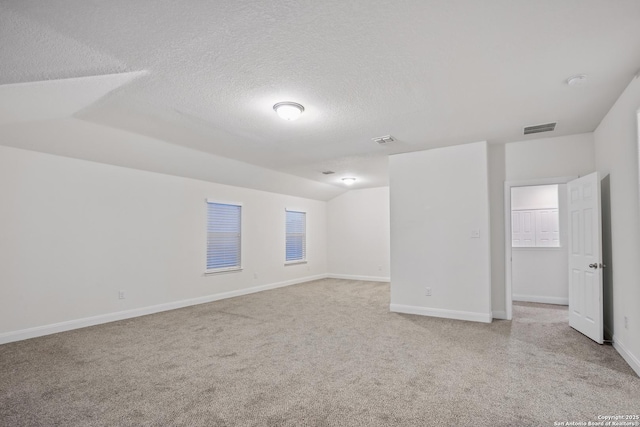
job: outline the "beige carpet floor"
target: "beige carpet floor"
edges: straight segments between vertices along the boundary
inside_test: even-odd
[[[566,307],[529,304],[514,305],[515,320],[484,324],[389,313],[389,284],[328,279],[0,346],[0,426],[554,426],[554,422],[597,421],[599,415],[640,414],[640,380],[611,346],[600,346],[568,327]]]

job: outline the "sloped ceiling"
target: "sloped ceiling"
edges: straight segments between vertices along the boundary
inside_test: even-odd
[[[11,0],[0,3],[0,84],[31,83],[39,81],[122,74],[130,76],[91,101],[79,101],[64,126],[91,122],[98,129],[112,128],[145,138],[145,149],[154,150],[151,140],[210,156],[231,159],[326,185],[319,195],[316,183],[308,195],[321,198],[344,191],[340,177],[351,174],[359,179],[354,188],[386,185],[386,158],[389,154],[484,140],[495,143],[533,138],[522,136],[522,126],[557,120],[555,136],[593,131],[640,66],[640,2],[633,0],[556,0],[516,1],[510,0],[290,1],[178,2],[166,0],[90,2],[78,0],[55,1]],[[295,122],[280,121],[271,108],[276,102],[291,100],[305,105],[305,114]],[[16,123],[4,110],[0,110],[0,122],[15,141]],[[392,133],[399,142],[379,147],[370,138]],[[587,85],[568,87],[566,78],[581,73],[588,75]],[[93,160],[124,164],[127,159],[96,153]],[[88,91],[75,86],[66,92],[71,100]],[[179,167],[167,161],[166,173]],[[337,174],[321,175],[328,168]]]
[[[23,83],[0,85],[0,125],[19,122],[29,122],[69,117],[90,106],[115,89],[130,82],[137,77],[146,74],[143,72],[132,72],[88,77],[51,80]]]

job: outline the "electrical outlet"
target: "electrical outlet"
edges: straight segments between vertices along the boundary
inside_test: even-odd
[[[425,290],[425,295],[427,296],[431,296],[432,294],[432,289],[430,287],[426,287]]]
[[[378,271],[382,271],[382,267],[380,264],[378,267]]]
[[[624,316],[624,328],[627,329],[628,329],[628,317],[626,316]]]
[[[118,299],[125,299],[125,291],[122,290],[118,292]]]
[[[253,276],[254,279],[257,279],[258,277],[257,273],[254,273]]]

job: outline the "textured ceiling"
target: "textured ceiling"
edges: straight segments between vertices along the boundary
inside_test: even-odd
[[[145,74],[144,72],[131,72],[87,77],[40,81],[29,83],[21,83],[0,85],[0,125],[4,124],[66,118],[92,105],[107,94],[120,87]]]
[[[147,71],[74,114],[75,119],[64,123],[92,122],[98,130],[109,127],[168,143],[335,185],[344,174],[360,178],[354,188],[387,184],[386,155],[481,140],[497,143],[523,139],[522,126],[558,120],[556,131],[546,137],[593,131],[640,66],[640,0],[456,0],[256,1],[172,1],[4,0],[0,5],[0,85],[140,71]],[[296,122],[281,121],[272,110],[273,103],[289,100],[305,105],[305,114]],[[581,73],[589,75],[587,85],[569,88],[565,78]],[[371,137],[393,134],[399,141],[384,148],[372,142]],[[127,159],[115,160],[104,157],[103,161],[124,164]],[[333,176],[318,173],[326,169],[337,171]],[[167,163],[167,173],[176,167]]]

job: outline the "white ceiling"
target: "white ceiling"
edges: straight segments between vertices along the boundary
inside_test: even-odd
[[[137,77],[146,74],[142,72],[132,72],[86,77],[0,85],[0,125],[14,123],[66,118],[90,106],[115,89],[128,83]]]
[[[593,131],[640,67],[640,0],[478,0],[232,1],[115,0],[100,2],[81,0],[6,0],[0,3],[0,85],[30,83],[34,107],[43,95],[39,81],[68,79],[96,85],[93,90],[74,83],[66,91],[69,98],[79,100],[66,117],[59,117],[69,145],[55,153],[128,166],[132,165],[124,153],[86,147],[72,137],[84,138],[89,123],[97,133],[109,128],[140,136],[140,150],[161,152],[168,143],[191,153],[166,159],[156,170],[187,176],[198,150],[203,160],[222,157],[305,178],[318,199],[344,191],[338,180],[347,174],[359,178],[354,189],[387,184],[386,158],[389,154],[484,140],[496,143],[536,138],[522,136],[522,126],[558,120],[557,130],[544,136],[557,136]],[[49,145],[31,140],[38,132],[21,132],[19,122],[28,121],[49,129],[55,117],[10,113],[0,108],[0,143],[45,151]],[[305,105],[305,114],[296,122],[284,122],[271,109],[278,101],[294,101]],[[587,85],[569,88],[566,78],[581,73],[588,75]],[[378,146],[370,138],[390,134],[399,140],[390,146]],[[104,76],[122,73],[128,75],[106,91]],[[82,97],[82,93],[102,94],[93,98]],[[325,176],[319,172],[329,169],[337,173]]]

